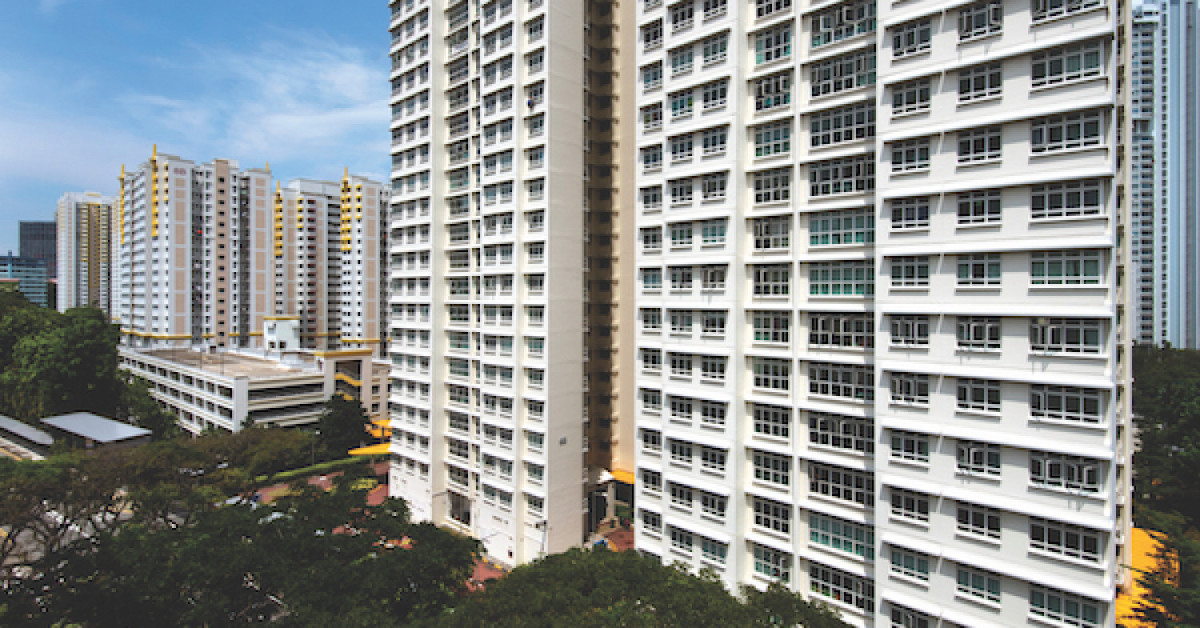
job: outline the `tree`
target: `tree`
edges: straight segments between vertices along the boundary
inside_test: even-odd
[[[365,626],[404,626],[437,612],[463,594],[478,543],[427,524],[412,524],[402,500],[386,500],[379,506],[367,506],[361,471],[345,473],[328,493],[302,483],[293,487],[294,494],[264,507],[243,501],[200,513],[191,524],[173,529],[129,523],[119,534],[77,542],[42,561],[37,575],[9,591],[9,614],[0,619],[47,626],[77,623],[95,627],[139,625],[210,626],[272,622],[288,626],[360,625]]]
[[[119,407],[116,417],[129,423],[150,430],[154,440],[161,440],[180,435],[181,431],[175,416],[163,409],[149,393],[150,382],[123,372],[118,374],[118,380],[122,385]]]
[[[1155,567],[1148,572],[1139,575],[1139,582],[1147,591],[1147,596],[1134,609],[1135,616],[1144,624],[1169,628],[1182,628],[1190,626],[1200,626],[1200,537],[1189,523],[1179,514],[1151,513],[1142,514],[1146,526],[1152,526],[1157,532],[1152,534],[1158,544],[1155,554]]]
[[[1191,480],[1200,476],[1200,351],[1138,347],[1134,352],[1134,369],[1135,377],[1133,402],[1140,446],[1134,457],[1135,468],[1134,483],[1138,507],[1135,513],[1141,525],[1141,513],[1150,510],[1181,513],[1193,528],[1200,519],[1200,485]]]
[[[791,626],[793,620],[812,617],[823,623],[810,624],[821,628],[846,626],[831,613],[813,607],[796,595],[776,586],[765,594],[755,594],[745,604],[727,592],[718,578],[709,571],[694,577],[681,567],[661,565],[658,560],[633,553],[575,549],[516,568],[503,579],[489,583],[487,587],[427,624],[434,626],[500,626],[513,627],[570,626],[577,628],[620,626]]]
[[[367,439],[367,429],[370,425],[370,421],[359,400],[348,399],[339,394],[335,394],[326,402],[324,410],[318,421],[317,426],[324,459],[344,458],[349,450],[361,446]]]

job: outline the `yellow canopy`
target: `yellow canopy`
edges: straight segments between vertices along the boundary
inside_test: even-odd
[[[381,443],[349,450],[348,454],[352,456],[386,455],[390,453],[390,443]]]
[[[634,473],[630,471],[615,469],[610,472],[616,481],[632,485],[636,483]]]

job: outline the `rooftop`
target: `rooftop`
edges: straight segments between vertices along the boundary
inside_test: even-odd
[[[207,353],[185,349],[159,349],[137,352],[143,355],[176,363],[181,366],[227,377],[249,377],[254,378],[288,376],[307,374],[314,374],[314,364],[295,361],[281,362],[276,359],[256,357],[244,353],[226,352]]]
[[[100,443],[112,443],[142,437],[151,434],[149,430],[124,423],[86,412],[78,412],[42,419],[42,422],[72,434]]]

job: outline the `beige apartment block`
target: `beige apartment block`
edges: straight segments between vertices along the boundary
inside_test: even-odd
[[[61,311],[80,306],[96,306],[109,313],[111,305],[111,240],[114,198],[93,192],[80,193],[65,193],[57,202],[56,217],[57,259],[62,260],[58,265],[57,278],[57,307]]]

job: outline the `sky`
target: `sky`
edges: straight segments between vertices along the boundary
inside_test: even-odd
[[[384,182],[388,177],[388,0],[0,0],[0,253],[17,252],[19,220],[52,220],[58,198],[68,190],[115,194],[122,163],[131,169],[149,158],[152,148],[199,163],[218,158],[236,159],[245,168],[270,164],[274,178],[285,183],[292,178],[340,179],[343,169]]]

